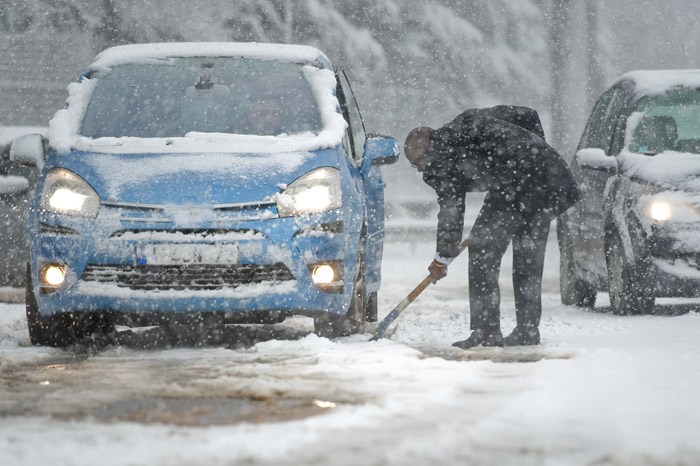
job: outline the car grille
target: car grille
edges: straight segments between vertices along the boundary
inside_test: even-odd
[[[280,282],[293,280],[293,275],[283,263],[265,265],[253,264],[219,265],[141,265],[134,266],[126,265],[117,266],[88,265],[83,273],[82,280],[86,282],[94,282],[106,284],[114,284],[118,286],[138,290],[215,290],[227,288],[234,288],[241,285],[268,282]]]

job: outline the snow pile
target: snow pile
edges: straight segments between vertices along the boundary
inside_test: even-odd
[[[0,126],[0,152],[6,149],[14,139],[27,134],[38,134],[45,135],[47,131],[47,127],[27,126]]]
[[[272,168],[281,175],[291,173],[313,156],[308,152],[285,152],[283,153],[238,154],[234,157],[229,153],[193,153],[156,155],[131,160],[127,157],[95,157],[90,160],[97,173],[106,184],[106,194],[113,199],[119,199],[124,188],[142,186],[157,182],[159,178],[184,174],[209,174],[210,180],[240,179],[241,180],[261,178]],[[225,147],[215,147],[219,150],[225,150]],[[215,148],[204,144],[204,147]],[[230,142],[226,147],[231,148]],[[276,147],[273,145],[266,148]]]
[[[98,55],[88,69],[96,71],[105,71],[114,66],[128,63],[149,62],[154,60],[177,57],[248,57],[258,59],[282,59],[288,61],[301,63],[312,62],[330,69],[330,62],[326,56],[314,47],[299,45],[256,43],[215,42],[180,42],[178,43],[163,43],[137,44],[116,46],[105,50]]]
[[[682,279],[695,280],[700,280],[700,271],[698,268],[697,264],[691,265],[687,260],[681,259],[668,259],[654,258],[653,261],[656,266],[662,271],[668,274]],[[697,239],[693,242],[697,243]]]
[[[592,148],[585,148],[587,149],[582,149],[576,152],[576,157],[580,165],[583,166],[595,169],[606,169],[613,170],[617,167],[617,163],[614,157],[608,156],[605,153],[602,149]]]
[[[25,191],[29,188],[29,182],[26,178],[18,176],[0,176],[0,195],[5,194],[13,194]]]
[[[302,73],[309,83],[315,99],[319,106],[323,128],[320,134],[315,138],[320,148],[331,148],[341,143],[343,137],[347,126],[346,122],[339,112],[339,102],[335,95],[336,81],[335,75],[329,70],[325,69],[320,69],[310,66],[306,66],[302,69]]]
[[[68,89],[69,97],[66,99],[67,107],[58,111],[49,123],[48,138],[50,145],[60,153],[69,153],[77,143],[82,119],[96,84],[96,80],[84,79],[80,82],[76,82],[69,84]]]
[[[637,93],[645,95],[659,95],[664,93],[674,86],[681,86],[691,88],[700,88],[700,70],[687,69],[689,70],[637,70],[628,72],[619,77],[615,82],[618,83],[626,80],[630,80],[634,81]]]
[[[700,155],[667,151],[651,156],[623,150],[617,158],[620,170],[628,176],[654,185],[670,189],[676,189],[694,192],[700,191]]]

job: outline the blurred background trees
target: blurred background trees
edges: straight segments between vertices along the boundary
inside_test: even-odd
[[[389,134],[402,141],[409,129],[417,125],[441,126],[466,108],[507,103],[532,106],[541,113],[549,141],[570,158],[592,103],[613,78],[630,69],[700,67],[700,37],[694,30],[700,15],[700,6],[693,0],[605,0],[298,0],[30,0],[3,0],[0,16],[0,125],[45,125],[66,98],[66,87],[101,50],[112,45],[140,42],[181,41],[247,41],[295,43],[315,46],[325,52],[336,66],[345,69],[351,79],[369,131]],[[385,170],[389,176],[401,177],[407,167],[403,163]]]

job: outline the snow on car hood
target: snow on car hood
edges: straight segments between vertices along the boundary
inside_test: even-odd
[[[75,152],[55,158],[59,165],[80,175],[97,191],[103,201],[138,203],[162,205],[167,204],[219,204],[260,201],[272,196],[301,175],[319,166],[336,166],[338,161],[334,151],[318,151],[271,154],[192,153],[176,154],[114,154]]]
[[[618,165],[620,172],[631,178],[660,187],[695,192],[700,192],[700,155],[695,154],[667,151],[654,155],[645,155],[623,150],[618,157]]]

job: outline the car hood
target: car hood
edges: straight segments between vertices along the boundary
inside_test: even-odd
[[[174,204],[220,204],[254,202],[263,200],[279,192],[287,185],[303,174],[321,166],[338,166],[336,150],[320,150],[311,152],[297,152],[265,154],[209,153],[161,154],[114,154],[76,151],[56,157],[55,165],[71,170],[87,181],[97,192],[103,202],[133,203],[163,205]]]
[[[653,155],[647,155],[623,151],[618,157],[618,166],[620,174],[641,182],[668,189],[692,192],[700,192],[700,155],[668,151]]]

